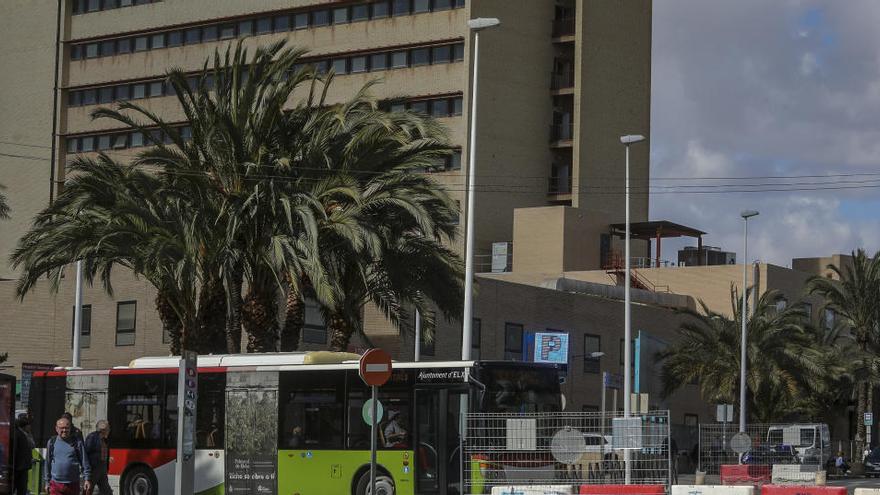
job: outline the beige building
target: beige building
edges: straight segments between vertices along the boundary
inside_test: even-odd
[[[5,69],[0,76],[0,184],[5,184],[14,218],[0,224],[0,325],[12,367],[17,371],[21,362],[68,362],[73,305],[71,276],[56,296],[41,286],[21,304],[14,298],[16,271],[5,261],[36,212],[48,204],[65,180],[65,164],[72,156],[104,151],[124,161],[144,146],[144,136],[105,120],[93,121],[89,114],[99,106],[130,99],[184,127],[184,119],[162,77],[173,66],[195,73],[214,52],[242,38],[250,48],[283,39],[310,51],[303,61],[337,73],[329,101],[342,101],[371,79],[382,80],[372,93],[394,107],[403,106],[435,116],[448,126],[450,139],[461,150],[430,172],[464,203],[470,90],[473,54],[467,19],[498,16],[503,25],[481,34],[476,225],[478,254],[489,254],[492,243],[512,241],[514,208],[566,204],[588,213],[603,226],[622,219],[623,152],[618,136],[631,133],[650,134],[651,2],[647,0],[93,0],[10,0],[0,3],[0,34],[6,47],[0,58]],[[111,299],[98,288],[85,289],[90,345],[83,353],[84,365],[106,366],[125,362],[134,355],[167,353],[156,318],[150,285],[119,272]],[[633,147],[632,174],[635,188],[648,186],[648,142]],[[634,220],[647,220],[648,196],[642,194],[633,203]],[[379,335],[397,334],[382,321],[368,315],[368,330]],[[321,331],[315,328],[306,345],[320,345]]]

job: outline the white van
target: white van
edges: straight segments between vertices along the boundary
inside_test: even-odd
[[[772,426],[768,428],[767,441],[768,446],[786,445],[794,448],[802,464],[824,464],[825,460],[832,455],[831,449],[830,432],[826,424],[797,424],[795,425],[784,425]]]

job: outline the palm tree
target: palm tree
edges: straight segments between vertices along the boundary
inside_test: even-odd
[[[410,112],[391,113],[380,110],[376,101],[368,96],[365,89],[343,105],[326,106],[319,100],[312,111],[291,112],[286,121],[286,143],[306,143],[289,155],[302,157],[302,173],[316,182],[314,195],[327,213],[319,228],[320,260],[325,269],[340,285],[336,304],[322,304],[331,337],[330,349],[345,350],[352,335],[357,334],[364,338],[361,320],[364,305],[374,303],[393,324],[399,326],[404,307],[415,306],[426,316],[426,327],[433,323],[432,314],[435,309],[448,317],[459,312],[463,277],[459,258],[444,246],[455,240],[459,212],[454,200],[430,177],[419,172],[432,165],[451,151],[444,131],[435,121]],[[293,289],[288,296],[289,321],[284,334],[296,335],[301,305]],[[302,288],[311,288],[310,283],[301,283]]]
[[[10,209],[8,205],[6,197],[1,192],[0,194],[0,219],[8,219],[9,217]],[[6,188],[0,183],[0,191],[4,190]]]
[[[827,267],[839,280],[817,276],[812,277],[807,284],[809,293],[824,297],[823,309],[832,311],[850,331],[861,354],[866,357],[860,367],[862,371],[856,379],[857,405],[856,451],[863,452],[866,439],[866,427],[864,423],[864,412],[873,410],[873,383],[871,370],[873,366],[868,357],[876,354],[874,347],[878,344],[878,324],[880,324],[880,308],[877,303],[880,298],[880,251],[872,257],[868,257],[863,248],[852,253],[852,263],[842,268],[830,263]]]
[[[24,268],[17,286],[18,297],[24,297],[44,274],[49,274],[53,290],[59,287],[64,266],[83,260],[85,280],[91,284],[98,278],[109,294],[113,292],[111,277],[114,267],[125,267],[150,281],[158,290],[157,307],[164,324],[176,341],[174,347],[185,347],[203,352],[219,351],[215,336],[199,331],[209,314],[208,308],[200,310],[201,288],[207,287],[200,264],[205,255],[196,249],[197,239],[203,242],[211,236],[204,220],[167,186],[162,177],[131,166],[125,166],[102,154],[96,159],[77,157],[67,166],[72,176],[55,202],[37,215],[31,229],[23,236],[11,257],[14,266]]]
[[[781,420],[797,406],[799,395],[808,389],[811,378],[820,371],[816,362],[817,354],[814,338],[805,326],[806,314],[801,305],[792,305],[777,311],[777,303],[784,299],[779,291],[767,291],[758,298],[754,314],[747,322],[747,396],[750,419],[765,422]],[[733,318],[711,310],[700,300],[700,312],[689,309],[679,311],[686,317],[678,329],[679,341],[656,356],[662,364],[663,394],[668,396],[683,385],[698,380],[704,401],[721,403],[739,403],[741,312],[741,299],[731,287],[731,303]]]

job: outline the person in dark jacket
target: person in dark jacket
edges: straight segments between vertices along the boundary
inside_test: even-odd
[[[110,432],[110,424],[105,420],[99,420],[96,424],[96,430],[87,436],[85,442],[85,450],[91,469],[91,473],[90,480],[93,488],[97,486],[99,495],[112,495],[113,491],[109,485],[108,477],[109,459],[109,449],[108,440]],[[88,491],[85,495],[92,495]]]
[[[72,426],[69,420],[63,417],[56,422],[56,430],[57,436],[52,437],[47,444],[44,474],[46,493],[50,495],[80,495],[80,477],[85,476],[84,490],[89,493],[91,486],[90,478],[91,471],[82,441],[72,434]]]
[[[16,427],[14,433],[14,448],[13,459],[14,473],[13,477],[14,483],[14,489],[13,493],[16,495],[28,495],[28,490],[29,472],[33,463],[33,450],[35,447],[32,437],[29,432],[30,422],[26,414],[20,414],[16,421]]]

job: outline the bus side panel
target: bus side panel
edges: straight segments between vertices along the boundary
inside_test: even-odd
[[[279,493],[298,493],[302,495],[349,494],[353,485],[358,482],[353,478],[359,469],[370,462],[370,451],[318,450],[280,450],[278,463]],[[379,450],[377,454],[377,462],[393,476],[396,495],[414,495],[414,452],[406,450]]]
[[[195,456],[195,493],[203,495],[224,493],[224,460],[221,450],[207,450],[197,449]]]
[[[82,432],[84,438],[96,429],[96,422],[102,419],[107,421],[107,393],[109,381],[109,374],[97,374],[95,375],[67,375],[66,380],[65,410],[73,415],[73,422]]]

